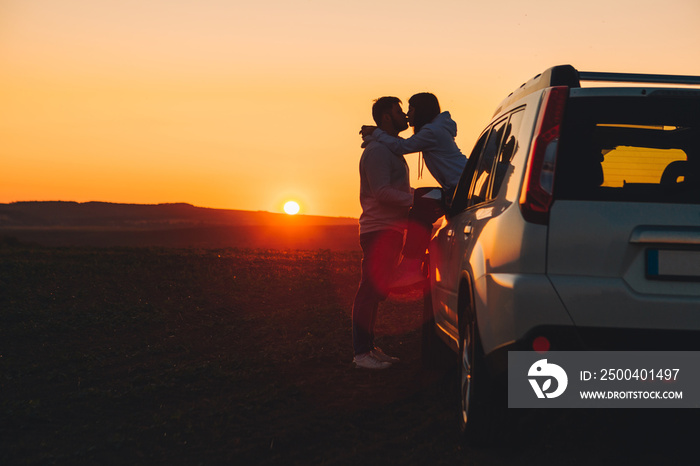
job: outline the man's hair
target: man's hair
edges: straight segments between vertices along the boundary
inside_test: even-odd
[[[395,104],[401,104],[401,100],[396,97],[387,96],[376,99],[372,107],[372,115],[375,122],[377,126],[381,126],[383,114],[391,113]]]
[[[431,122],[436,116],[440,114],[440,106],[437,97],[431,93],[424,92],[413,95],[409,100],[409,105],[415,108],[414,123],[414,132],[417,133],[426,124]]]

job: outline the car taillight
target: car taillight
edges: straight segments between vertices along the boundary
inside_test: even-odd
[[[532,223],[547,224],[549,216],[549,212],[553,199],[553,190],[557,151],[565,105],[568,97],[569,88],[565,86],[547,88],[542,95],[542,108],[536,126],[520,201],[521,210],[525,220]]]

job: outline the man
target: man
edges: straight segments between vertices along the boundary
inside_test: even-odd
[[[352,309],[354,361],[356,367],[370,369],[386,369],[399,359],[387,355],[374,345],[374,328],[379,302],[386,299],[394,270],[400,257],[408,213],[413,201],[413,197],[409,182],[409,170],[404,157],[393,153],[384,145],[376,141],[370,136],[363,141],[364,151],[360,160],[360,201],[362,208],[360,219],[360,244],[363,252],[361,280],[354,301]],[[401,101],[395,97],[383,97],[376,100],[372,108],[373,118],[378,127],[387,133],[396,136],[408,127],[407,118],[401,107]]]

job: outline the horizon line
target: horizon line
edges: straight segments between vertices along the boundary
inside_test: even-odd
[[[75,204],[105,204],[129,206],[150,206],[154,207],[163,206],[187,206],[199,209],[246,212],[257,213],[264,213],[276,215],[281,215],[291,217],[319,217],[357,220],[359,217],[341,215],[337,216],[314,214],[299,213],[292,216],[284,212],[274,212],[267,210],[252,210],[242,209],[199,206],[188,202],[172,202],[150,203],[117,202],[111,201],[81,201],[51,200],[22,200],[20,201],[0,202],[0,205],[43,203],[48,204],[52,203]]]

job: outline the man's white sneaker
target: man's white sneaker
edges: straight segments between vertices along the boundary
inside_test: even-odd
[[[366,353],[360,354],[355,356],[353,361],[356,367],[356,368],[371,369],[386,369],[391,366],[391,362],[381,361],[376,358],[374,354],[371,351]]]
[[[389,356],[380,349],[381,348],[375,347],[371,352],[377,360],[384,362],[395,363],[399,362],[401,360],[397,357]]]

